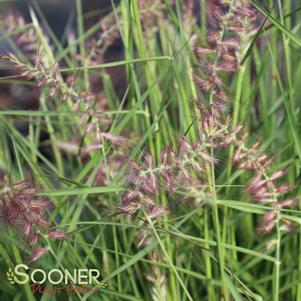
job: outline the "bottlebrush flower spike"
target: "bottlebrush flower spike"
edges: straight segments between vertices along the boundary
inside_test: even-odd
[[[253,171],[255,175],[246,185],[246,189],[253,201],[271,205],[274,209],[264,215],[259,226],[260,233],[267,233],[273,230],[276,224],[275,208],[290,207],[295,203],[290,199],[281,201],[280,197],[291,190],[287,183],[279,185],[275,182],[284,175],[283,169],[270,173],[272,162],[269,156],[260,150],[261,146],[259,142],[255,142],[251,146],[247,146],[247,135],[240,134],[243,126],[239,125],[236,129],[231,128],[230,118],[224,118],[224,108],[228,100],[220,74],[231,73],[237,70],[247,49],[259,27],[260,20],[254,7],[247,1],[240,0],[236,1],[209,0],[209,7],[207,44],[195,48],[195,55],[200,61],[195,65],[198,67],[194,73],[194,79],[204,96],[208,98],[209,105],[207,106],[197,101],[196,107],[200,112],[200,138],[202,145],[206,145],[201,154],[205,161],[210,162],[209,158],[206,158],[206,149],[211,148],[225,147],[231,144],[236,147],[233,159],[240,169]],[[281,221],[285,229],[291,229],[289,224],[283,218]]]
[[[218,160],[209,154],[209,149],[223,147],[230,144],[242,127],[240,125],[237,129],[231,130],[229,119],[226,120],[226,125],[219,122],[220,116],[218,111],[211,107],[204,119],[202,124],[204,136],[198,141],[192,143],[181,137],[176,151],[170,146],[165,150],[161,152],[160,161],[156,166],[150,153],[145,153],[140,164],[131,159],[127,159],[128,169],[124,178],[131,187],[123,196],[122,205],[119,209],[123,212],[127,212],[131,215],[135,214],[139,209],[144,208],[153,219],[157,218],[167,213],[167,209],[158,204],[158,196],[160,192],[176,193],[179,192],[188,185],[193,184],[192,169],[198,178],[203,177],[204,167],[204,161],[214,165]],[[199,102],[197,106],[202,106]]]
[[[34,62],[27,60],[22,59],[11,53],[4,55],[0,56],[0,61],[2,61],[9,64],[20,73],[20,76],[28,77],[28,78],[36,80],[38,85],[40,88],[45,87],[49,90],[48,95],[53,96],[58,93],[64,101],[69,97],[74,103],[74,108],[80,108],[88,110],[92,102],[91,98],[95,97],[89,93],[78,93],[73,87],[70,83],[70,81],[65,81],[61,75],[59,69],[59,63],[57,62],[52,66],[46,67],[44,63],[43,53],[39,52],[36,56]]]
[[[35,232],[38,228],[44,228],[48,226],[48,221],[46,215],[46,211],[51,208],[51,204],[48,199],[37,196],[38,192],[37,188],[31,184],[23,180],[21,180],[14,184],[9,186],[7,191],[8,192],[4,194],[1,206],[2,206],[2,214],[5,221],[9,224],[14,226],[19,229],[21,233],[23,233],[25,240],[29,239],[31,234]]]
[[[282,169],[277,170],[271,173],[270,172],[272,161],[266,154],[262,153],[259,149],[260,144],[256,142],[248,148],[245,144],[245,138],[240,140],[236,140],[236,145],[238,148],[234,157],[235,162],[237,163],[240,169],[247,169],[255,172],[255,174],[246,185],[246,189],[250,195],[251,199],[264,205],[268,204],[272,207],[270,211],[265,214],[261,220],[259,227],[259,233],[266,234],[272,231],[275,227],[277,222],[276,217],[276,209],[289,208],[296,204],[296,200],[290,198],[282,200],[281,199],[284,195],[292,190],[292,187],[286,183],[278,185],[277,181],[285,175],[286,171]],[[293,229],[292,223],[284,218],[281,218],[280,221],[283,226],[283,230],[290,231]]]
[[[42,236],[41,233],[46,233],[51,239],[65,239],[65,234],[60,231],[48,230],[51,224],[49,220],[48,212],[53,206],[51,202],[46,198],[38,195],[39,189],[31,183],[24,180],[19,180],[14,184],[7,182],[1,183],[4,187],[0,202],[1,215],[4,221],[15,229],[18,235],[20,235],[25,242],[31,247],[37,247]],[[35,261],[46,252],[46,248],[39,248],[34,252],[29,260],[31,262]]]
[[[235,72],[238,68],[246,50],[251,42],[254,35],[259,27],[259,17],[254,7],[247,1],[242,0],[234,1],[228,1],[210,0],[208,3],[208,24],[207,45],[203,45],[195,48],[195,56],[200,59],[197,65],[198,67],[194,73],[194,80],[202,92],[211,94],[212,102],[216,101],[220,103],[219,108],[222,109],[228,99],[225,95],[224,89],[220,73],[230,73]]]
[[[15,54],[9,54],[4,56],[0,56],[0,60],[1,60],[9,64],[19,72],[21,76],[25,76],[36,80],[39,88],[44,88],[48,90],[48,95],[51,97],[58,94],[63,101],[70,99],[73,103],[70,109],[76,112],[81,111],[85,112],[78,114],[78,120],[82,134],[80,139],[84,138],[88,135],[91,134],[94,143],[102,144],[103,140],[104,139],[116,145],[122,146],[126,145],[127,138],[109,133],[105,133],[100,130],[100,124],[108,124],[108,119],[102,111],[97,112],[95,108],[95,103],[97,99],[97,95],[91,92],[77,92],[74,86],[75,78],[75,74],[71,74],[65,81],[59,71],[59,62],[50,67],[46,67],[44,63],[43,54],[41,53],[36,56],[34,63],[20,59]]]

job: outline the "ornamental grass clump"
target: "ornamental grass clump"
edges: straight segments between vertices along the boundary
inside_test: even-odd
[[[278,1],[274,6],[265,7],[256,0],[164,1],[112,1],[109,7],[103,8],[104,3],[77,0],[69,6],[65,29],[57,33],[41,4],[35,1],[29,9],[28,21],[12,9],[6,11],[0,3],[0,50],[3,40],[10,47],[0,51],[0,170],[7,177],[1,182],[0,201],[1,230],[0,265],[3,272],[21,262],[49,269],[74,270],[98,269],[103,279],[90,285],[97,293],[79,291],[73,295],[68,295],[65,286],[55,298],[65,300],[123,300],[170,301],[199,300],[218,301],[301,300],[300,272],[301,260],[299,181],[301,161],[300,126],[298,122],[300,107],[298,79],[301,75],[299,10],[293,1]],[[49,297],[31,291],[29,282],[22,287],[0,281],[0,300],[22,299],[32,301]],[[20,96],[16,102],[14,96],[19,88],[32,96],[30,108]],[[59,3],[56,19],[67,3]]]

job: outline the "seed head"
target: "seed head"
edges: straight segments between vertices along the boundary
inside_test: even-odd
[[[27,264],[30,264],[37,261],[41,257],[45,254],[48,253],[49,249],[47,248],[40,248],[36,249],[28,259],[27,262]]]

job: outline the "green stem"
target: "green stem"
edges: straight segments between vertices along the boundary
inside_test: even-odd
[[[276,260],[274,270],[275,271],[274,276],[274,301],[279,301],[279,292],[280,278],[280,274],[281,256],[281,250],[280,252],[281,244],[281,238],[280,219],[280,213],[281,212],[277,211],[277,235],[276,254]]]
[[[86,65],[86,53],[84,41],[82,38],[84,34],[84,29],[83,16],[82,5],[81,0],[76,0],[77,19],[78,29],[78,35],[80,39],[80,52],[81,56],[84,60],[83,61],[84,65]],[[88,70],[83,66],[85,68],[84,71],[84,75],[85,89],[88,89],[89,87],[89,81]]]
[[[235,128],[238,124],[239,119],[240,103],[242,90],[243,82],[245,71],[245,67],[243,64],[239,69],[237,85],[235,97],[234,106],[233,116],[232,127]],[[229,151],[229,157],[227,173],[227,178],[229,179],[232,169],[232,161],[234,149],[234,146],[231,145]]]
[[[212,198],[213,217],[215,228],[215,229],[217,244],[218,253],[219,265],[221,275],[222,289],[223,287],[224,296],[226,301],[231,300],[229,299],[229,295],[228,288],[226,282],[225,272],[224,251],[222,247],[221,229],[220,226],[219,215],[217,202],[217,198],[215,186],[215,170],[214,163],[211,163],[211,179],[210,179]],[[213,151],[213,149],[211,149],[211,154],[212,158],[214,156]]]
[[[208,279],[212,279],[212,268],[210,255],[206,252],[204,252],[204,257],[206,269],[206,275]],[[209,219],[208,212],[206,211],[204,211],[204,217],[203,221],[204,225],[204,236],[206,240],[209,240]],[[208,300],[210,301],[214,301],[216,300],[215,296],[214,289],[213,285],[210,283],[208,285]],[[210,246],[207,243],[204,248],[209,249]]]

